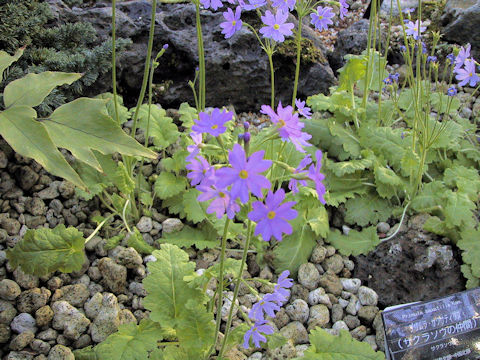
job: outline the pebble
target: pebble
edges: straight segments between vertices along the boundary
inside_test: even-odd
[[[9,346],[11,350],[19,351],[23,349],[30,344],[33,340],[35,336],[33,332],[29,331],[25,331],[14,337]]]
[[[311,256],[310,261],[315,264],[319,264],[323,262],[325,260],[327,252],[326,248],[320,245],[317,245],[314,249]]]
[[[58,192],[58,188],[59,182],[57,181],[51,183],[49,187],[44,189],[37,193],[37,195],[40,199],[45,200],[51,200],[56,198],[61,194]]]
[[[152,218],[146,216],[142,216],[136,225],[137,229],[142,233],[148,233],[153,229],[153,225]]]
[[[57,301],[52,305],[52,309],[54,313],[52,327],[57,330],[63,330],[63,335],[67,338],[73,340],[78,339],[81,334],[86,331],[87,327],[90,325],[90,321],[77,309],[65,301]]]
[[[55,330],[51,328],[48,329],[40,332],[36,335],[37,339],[39,339],[45,341],[50,341],[55,340],[58,336],[58,332]]]
[[[13,275],[14,278],[16,283],[21,287],[25,289],[30,289],[38,287],[39,283],[39,279],[37,276],[24,273],[21,269],[22,268],[18,268],[14,270]]]
[[[317,288],[320,281],[320,274],[314,264],[310,263],[305,263],[307,264],[303,264],[299,267],[298,274],[298,282],[302,285],[306,287],[307,289],[312,290]]]
[[[361,325],[359,318],[358,320],[358,317],[350,315],[348,315],[343,319],[349,328],[349,329],[353,329]]]
[[[117,251],[114,257],[113,257],[116,262],[124,266],[128,269],[133,269],[138,267],[142,265],[143,261],[142,257],[139,254],[135,249],[131,247],[125,248],[122,247],[118,252]]]
[[[0,324],[0,344],[4,344],[8,342],[9,340],[11,335],[11,331],[9,326],[5,324]]]
[[[183,224],[181,220],[176,218],[168,218],[162,222],[162,232],[165,233],[173,233],[182,230],[184,225]]]
[[[0,298],[4,300],[12,301],[16,299],[21,293],[21,291],[20,287],[15,281],[8,279],[3,279],[0,283]]]
[[[315,305],[310,308],[308,323],[309,329],[311,329],[318,326],[323,327],[329,323],[330,321],[330,314],[329,310],[325,305],[321,304],[319,305]]]
[[[343,289],[343,288],[342,284],[340,280],[334,273],[330,272],[327,271],[326,273],[322,275],[319,281],[320,287],[321,285],[324,289],[325,287],[326,292],[331,293],[334,295],[340,295]]]
[[[304,300],[300,299],[295,299],[291,304],[286,307],[286,312],[290,318],[290,319],[294,321],[298,321],[302,323],[306,323],[309,317],[309,309],[308,305]],[[328,308],[327,311],[328,313]]]
[[[388,223],[384,222],[379,222],[377,225],[377,231],[380,233],[387,234],[390,229],[390,225]]]
[[[48,360],[75,360],[74,354],[73,353],[68,347],[61,345],[55,345],[51,350],[48,356]]]
[[[344,266],[344,264],[343,260],[341,256],[337,254],[335,254],[324,261],[322,265],[325,270],[333,272],[335,274],[339,274],[342,270]]]
[[[125,292],[127,281],[127,268],[122,265],[116,264],[114,260],[106,257],[103,257],[98,263],[98,267],[103,276],[106,286],[115,294],[117,294]]]
[[[120,323],[120,309],[117,298],[112,293],[106,293],[103,295],[97,292],[89,301],[85,306],[86,315],[93,320],[90,329],[90,334],[93,341],[98,343],[106,339],[109,335],[117,330]]]
[[[340,320],[333,324],[332,329],[337,330],[344,330],[349,331],[349,329],[347,325],[344,321]]]
[[[35,352],[43,354],[48,354],[51,348],[51,345],[48,343],[44,341],[38,339],[34,339],[30,344],[30,346]]]
[[[376,292],[374,290],[364,286],[360,286],[358,290],[358,297],[362,305],[366,306],[370,305],[371,306],[376,306],[378,302],[378,296]]]
[[[52,302],[59,301],[66,301],[73,306],[78,307],[82,307],[88,298],[90,294],[88,288],[85,284],[80,283],[78,284],[64,286],[61,288],[56,290],[52,298]]]
[[[307,331],[302,323],[298,321],[293,321],[281,329],[280,330],[280,334],[286,338],[292,340],[295,345],[308,343],[308,335]]]
[[[366,337],[367,333],[367,328],[363,325],[361,325],[352,330],[350,333],[353,338],[359,341],[361,341]]]
[[[361,285],[361,280],[356,278],[344,278],[340,279],[341,282],[344,290],[351,293],[356,294]]]
[[[13,319],[16,315],[17,311],[11,303],[6,301],[1,300],[0,303],[0,323],[8,325]]]
[[[378,349],[378,347],[376,341],[376,336],[374,335],[368,335],[362,340],[367,343],[371,346],[374,351],[377,351]]]
[[[369,324],[372,322],[379,311],[378,307],[374,306],[363,306],[359,309],[358,314],[358,318]]]
[[[27,290],[21,293],[17,300],[17,309],[21,312],[27,313],[31,313],[46,305],[49,298],[51,294],[50,290],[43,288],[42,289],[38,288]]]
[[[36,333],[37,329],[35,320],[30,314],[26,313],[21,313],[14,318],[11,323],[10,326],[13,331],[17,333],[21,333],[26,331],[30,331],[34,333]]]
[[[332,322],[334,322],[334,323],[344,318],[344,313],[343,306],[339,304],[334,304],[332,307],[332,313],[331,318],[332,316]]]
[[[53,311],[49,305],[45,305],[37,310],[35,313],[35,317],[37,325],[40,327],[47,326],[52,320],[54,315]]]

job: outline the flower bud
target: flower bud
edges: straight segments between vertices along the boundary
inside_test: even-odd
[[[244,135],[243,138],[246,144],[247,143],[249,142],[251,138],[251,134],[248,132],[247,132],[242,135]]]
[[[169,45],[167,44],[168,43],[164,44],[162,48],[165,50],[168,49]]]
[[[247,130],[248,130],[250,126],[249,122],[245,121],[243,124],[244,129]]]

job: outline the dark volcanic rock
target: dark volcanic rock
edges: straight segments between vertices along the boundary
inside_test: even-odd
[[[260,105],[268,102],[270,95],[270,76],[268,60],[252,32],[244,27],[230,39],[224,39],[219,24],[224,21],[222,10],[214,13],[208,10],[201,10],[201,18],[205,50],[207,89],[207,106],[220,106],[233,104],[237,111],[258,110]],[[187,82],[194,79],[196,67],[198,63],[195,17],[195,6],[191,4],[173,4],[158,6],[156,17],[154,55],[166,42],[170,47],[161,59],[154,78],[156,100],[164,105],[176,107],[182,102],[193,104],[193,93]],[[133,42],[129,49],[119,56],[118,66],[119,88],[126,99],[135,99],[141,86],[150,20],[151,2],[146,0],[122,1],[118,4],[117,17],[118,36],[130,38]],[[302,62],[298,97],[302,98],[321,92],[325,93],[336,81],[332,70],[323,55],[324,51],[320,41],[311,29],[306,28],[305,35],[311,38],[315,47],[314,51],[321,55]],[[68,10],[59,5],[59,0],[50,0],[59,19],[64,19],[71,22],[84,21],[92,23],[99,35],[99,41],[106,40],[109,35],[111,8],[107,7]],[[278,51],[274,58],[274,64],[276,72],[276,94],[278,99],[288,103],[291,99],[295,66],[293,53]],[[91,91],[97,93],[110,90],[110,80],[108,76],[96,82]]]
[[[443,31],[444,39],[462,45],[469,43],[472,45],[472,54],[477,60],[480,55],[480,0],[448,0],[446,4],[442,18]]]

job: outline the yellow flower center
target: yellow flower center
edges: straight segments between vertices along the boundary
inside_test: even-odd
[[[283,119],[279,119],[279,121],[280,127],[284,127],[286,124],[284,120]]]
[[[272,27],[276,30],[278,30],[280,27],[280,25],[276,24]]]
[[[232,22],[232,26],[235,26],[236,24],[236,20],[233,20]]]
[[[223,198],[227,195],[225,193],[221,192],[219,192],[219,197]]]
[[[473,73],[471,71],[469,74],[469,77],[472,77],[473,75]]]
[[[245,170],[241,170],[239,173],[239,177],[242,179],[247,179],[248,177],[248,172]]]
[[[318,19],[321,20],[324,18],[323,15],[319,15]]]
[[[216,124],[212,126],[211,129],[215,129],[214,130],[218,128],[218,125]]]
[[[269,211],[271,212],[268,212],[267,217],[269,219],[274,219],[276,215],[277,214],[273,211]]]

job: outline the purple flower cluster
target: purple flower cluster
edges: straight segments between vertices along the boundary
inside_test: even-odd
[[[416,41],[417,40],[419,39],[419,32],[420,30],[420,35],[426,30],[426,26],[423,26],[423,25],[418,19],[415,23],[409,20],[406,24],[406,34],[413,37]]]
[[[456,80],[460,81],[458,86],[464,86],[468,84],[469,86],[474,87],[480,81],[480,77],[476,72],[476,66],[478,64],[473,57],[470,57],[470,51],[471,47],[469,43],[465,48],[461,46],[459,53],[455,59],[455,63],[454,72],[456,75]]]
[[[278,126],[279,135],[283,141],[291,141],[299,152],[306,152],[302,147],[311,146],[307,141],[311,138],[310,134],[302,132],[303,127],[305,126],[304,123],[299,120],[298,113],[294,113],[294,109],[290,105],[284,108],[280,102],[279,102],[276,113],[269,105],[262,105],[261,109],[261,113],[268,115],[273,123]],[[302,108],[303,110],[308,109],[309,108]]]
[[[274,330],[271,326],[267,324],[267,320],[265,316],[275,317],[275,312],[279,310],[284,303],[288,300],[290,293],[289,288],[293,286],[293,280],[288,277],[290,271],[286,270],[279,276],[278,281],[274,288],[274,292],[267,294],[258,302],[254,304],[249,314],[249,318],[255,322],[253,326],[244,334],[244,348],[249,349],[251,339],[256,347],[260,347],[260,342],[267,342],[265,335],[273,334]]]
[[[393,84],[395,81],[395,83],[398,82],[400,74],[397,72],[398,73],[390,74],[384,79],[383,80],[384,84],[389,85]]]

